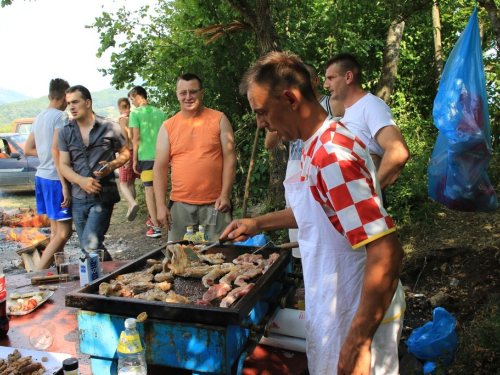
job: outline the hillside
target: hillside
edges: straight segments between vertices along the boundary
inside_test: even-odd
[[[30,99],[32,98],[21,93],[14,91],[1,88],[0,89],[0,105],[19,101],[24,100]]]
[[[35,117],[48,106],[48,97],[41,97],[41,98],[25,100],[0,105],[0,124],[6,124],[11,123],[18,118],[24,118]],[[108,89],[92,93],[93,104],[93,108],[96,113],[103,116],[114,118],[118,117],[119,115],[116,105],[117,100],[121,97],[126,97],[128,92],[127,90],[117,90],[113,88]]]

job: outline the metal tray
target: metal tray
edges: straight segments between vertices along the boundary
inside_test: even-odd
[[[256,284],[246,295],[236,302],[229,308],[222,308],[218,306],[198,306],[193,304],[171,303],[156,301],[148,301],[129,298],[103,296],[98,294],[100,282],[108,282],[119,275],[144,270],[147,266],[146,259],[164,259],[161,250],[167,246],[162,246],[132,262],[80,289],[67,294],[65,298],[66,306],[80,308],[85,310],[120,315],[136,316],[145,311],[150,318],[173,320],[183,322],[222,325],[239,325],[260,300],[271,288],[273,284],[284,272],[291,261],[291,251],[273,247],[263,248],[260,252],[266,259],[274,252],[280,253],[279,257],[266,273],[250,281]],[[201,283],[201,279],[175,277],[173,290],[177,293],[184,295],[194,302],[207,290]],[[230,262],[240,255],[256,251],[259,247],[227,245],[210,248],[206,253],[216,253],[223,252],[226,256],[226,262]]]

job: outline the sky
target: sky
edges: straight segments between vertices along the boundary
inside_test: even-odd
[[[123,6],[131,10],[147,4],[154,5],[155,0],[31,0],[14,0],[12,5],[0,8],[0,88],[11,90],[36,98],[47,95],[50,80],[54,78],[65,78],[71,85],[82,84],[92,92],[110,88],[111,76],[103,77],[97,68],[110,68],[110,52],[106,52],[100,59],[95,56],[100,45],[97,29],[85,29],[85,25],[91,25],[103,11],[112,12]]]

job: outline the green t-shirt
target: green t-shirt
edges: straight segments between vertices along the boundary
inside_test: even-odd
[[[158,133],[163,123],[166,119],[166,114],[162,111],[150,105],[144,105],[137,108],[130,113],[129,122],[129,128],[139,128],[140,140],[138,155],[139,161],[154,160]]]

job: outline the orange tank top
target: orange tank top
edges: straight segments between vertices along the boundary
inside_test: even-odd
[[[220,140],[220,123],[223,113],[205,107],[200,117],[185,119],[180,112],[166,121],[164,125],[168,133],[170,145],[171,174],[172,186],[170,200],[191,204],[207,204],[215,202],[220,195],[222,188],[222,171],[223,165],[222,148]]]

